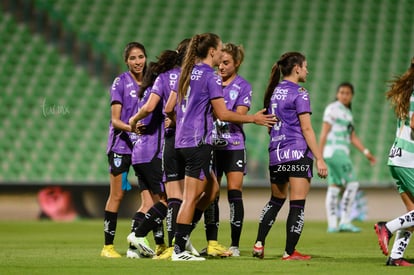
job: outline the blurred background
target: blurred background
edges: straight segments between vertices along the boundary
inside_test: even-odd
[[[394,186],[386,164],[389,148],[395,136],[395,118],[385,96],[389,80],[405,71],[414,53],[414,0],[311,0],[150,0],[1,0],[0,7],[0,144],[0,217],[19,218],[14,213],[22,206],[21,215],[42,211],[38,207],[39,191],[49,187],[56,187],[49,194],[69,191],[78,211],[92,217],[102,215],[109,187],[107,158],[105,154],[110,114],[109,87],[116,76],[127,69],[122,56],[125,45],[132,40],[145,44],[150,62],[162,51],[175,48],[180,41],[197,33],[216,32],[224,41],[243,45],[245,49],[245,60],[238,72],[253,85],[252,113],[261,108],[263,95],[273,63],[286,51],[300,51],[306,55],[310,73],[304,86],[310,91],[313,112],[312,121],[315,131],[319,135],[324,107],[335,99],[336,86],[341,82],[348,81],[354,84],[355,94],[352,106],[356,131],[363,142],[377,158],[378,162],[373,168],[361,153],[352,150],[352,157],[362,188],[388,191]],[[266,130],[246,124],[248,172],[245,182],[246,189],[268,188],[267,148],[268,138]],[[125,214],[136,209],[137,194],[131,191],[124,204]],[[314,177],[313,184],[315,189],[323,189],[324,181]],[[136,183],[132,170],[129,181]]]

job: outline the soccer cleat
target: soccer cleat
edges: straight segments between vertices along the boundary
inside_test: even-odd
[[[164,250],[161,254],[157,256],[156,254],[152,259],[157,260],[167,260],[171,259],[171,258],[173,251],[174,247],[168,247],[168,248]]]
[[[215,256],[224,257],[228,257],[232,256],[232,253],[224,246],[218,243],[218,241],[208,241],[207,249],[206,251],[208,256],[217,257]]]
[[[103,249],[102,250],[100,255],[103,257],[110,258],[119,258],[122,256],[114,249],[114,245],[104,245]]]
[[[186,245],[185,249],[191,253],[193,255],[198,257],[200,256],[199,252],[195,249],[190,240],[189,238],[186,243]]]
[[[229,246],[229,251],[231,252],[233,257],[239,257],[240,255],[240,251],[238,247],[236,246],[231,246],[230,248]]]
[[[414,266],[414,264],[411,263],[404,259],[405,258],[394,259],[390,257],[389,257],[386,263],[387,266]]]
[[[305,255],[300,253],[296,250],[290,255],[285,252],[282,258],[282,260],[310,260],[311,258],[311,256],[309,255]]]
[[[202,249],[201,249],[199,253],[200,255],[204,257],[207,256],[208,256],[207,253],[207,247],[206,247]]]
[[[262,259],[264,258],[264,246],[263,246],[261,241],[257,241],[253,248],[252,254],[254,258],[255,257]]]
[[[337,228],[332,227],[328,227],[327,232],[328,233],[335,233],[339,232],[339,229]]]
[[[150,247],[148,241],[145,237],[136,237],[134,232],[133,232],[128,235],[127,240],[130,243],[134,246],[138,248],[139,253],[146,257],[151,257],[155,255],[155,253]]]
[[[132,259],[137,259],[142,257],[140,255],[138,249],[134,248],[128,248],[127,252],[126,253],[126,257]]]
[[[174,261],[203,261],[206,259],[202,257],[198,257],[191,254],[187,251],[186,250],[182,252],[177,254],[176,253],[174,250],[172,253],[171,260]]]
[[[168,247],[164,244],[156,244],[155,251],[156,256],[158,256],[162,254],[167,248]]]
[[[339,227],[339,232],[347,232],[356,233],[361,232],[361,229],[358,227],[357,227],[351,223],[347,223],[345,224],[340,224]]]
[[[373,226],[377,235],[379,244],[382,251],[384,255],[388,255],[389,254],[388,247],[389,241],[392,236],[392,233],[388,230],[386,226],[386,222],[379,222]]]

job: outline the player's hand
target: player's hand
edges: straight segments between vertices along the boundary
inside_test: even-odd
[[[317,173],[320,178],[326,178],[328,174],[328,171],[327,166],[324,160],[323,159],[319,159],[316,161]]]
[[[369,160],[371,165],[375,165],[376,161],[376,159],[371,153],[367,153],[369,154],[366,154],[367,159]]]
[[[254,123],[256,124],[265,126],[270,128],[271,127],[278,121],[278,119],[275,115],[271,114],[264,114],[266,110],[265,108],[261,110],[254,114]]]
[[[174,121],[167,117],[166,117],[164,122],[165,124],[165,128],[173,128],[175,127],[175,123]]]
[[[139,135],[144,135],[146,131],[146,125],[139,122],[136,125],[136,127],[135,132]]]
[[[136,122],[135,117],[131,117],[129,120],[129,124],[131,128],[131,132],[136,132],[136,130],[135,130],[137,127],[137,120]]]

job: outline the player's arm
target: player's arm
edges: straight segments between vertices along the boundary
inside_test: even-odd
[[[319,145],[322,152],[323,152],[324,148],[326,144],[328,134],[331,130],[332,126],[331,124],[327,122],[323,122],[320,134]]]
[[[325,178],[327,176],[328,170],[327,172],[327,167],[323,159],[321,150],[320,149],[318,145],[314,131],[312,127],[310,115],[310,113],[302,113],[300,114],[299,115],[299,119],[302,132],[306,142],[309,148],[313,154],[316,160],[317,173],[321,178]]]
[[[247,106],[239,106],[237,107],[235,112],[242,115],[246,115],[248,113],[249,109]],[[217,119],[217,116],[215,112],[214,113],[214,119]]]
[[[111,120],[113,127],[119,130],[130,132],[131,132],[131,128],[129,124],[127,124],[120,119],[121,116],[122,106],[120,103],[115,103],[111,105]]]
[[[413,131],[414,130],[414,112],[410,119],[410,127]]]
[[[351,143],[361,152],[365,155],[372,165],[376,163],[376,159],[375,158],[368,149],[364,146],[362,142],[356,134],[355,131],[352,131],[351,136]]]
[[[165,106],[164,111],[171,120],[175,122],[175,107],[177,103],[177,94],[176,92],[172,90],[170,93],[170,94]]]
[[[236,123],[253,123],[265,126],[270,127],[275,124],[277,120],[275,116],[271,114],[263,114],[267,109],[263,109],[253,115],[245,115],[234,112],[228,110],[222,97],[216,98],[211,100],[211,101],[216,117],[221,120]]]
[[[247,106],[237,106],[236,111],[236,113],[243,114],[241,115],[246,115],[248,113],[249,109]]]
[[[140,109],[136,114],[129,119],[129,126],[130,124],[131,129],[135,129],[138,121],[146,117],[154,111],[161,98],[160,97],[160,96],[154,93],[151,93],[147,101]]]

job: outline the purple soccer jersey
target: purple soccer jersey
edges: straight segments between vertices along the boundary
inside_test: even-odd
[[[135,114],[137,110],[138,100],[137,94],[140,88],[128,71],[123,73],[114,79],[110,92],[111,99],[110,104],[118,103],[122,105],[122,107],[120,119],[127,124],[129,123],[129,118]],[[107,149],[107,154],[111,151],[120,154],[131,154],[133,146],[131,140],[134,140],[135,134],[115,129],[110,120]]]
[[[252,89],[250,83],[240,76],[238,74],[235,79],[227,86],[223,88],[224,99],[226,104],[227,109],[235,112],[238,106],[246,106],[249,110],[251,103]],[[236,124],[228,122],[216,122],[213,131],[213,138],[216,138],[220,140],[225,140],[227,145],[223,146],[224,147],[218,146],[214,150],[241,150],[245,149],[245,137],[242,124]]]
[[[190,84],[185,97],[178,104],[176,108],[176,131],[175,148],[185,148],[196,147],[201,144],[212,144],[213,114],[212,106],[210,100],[221,97],[223,97],[223,94],[221,77],[214,73],[214,69],[208,65],[203,63],[198,63],[193,68],[190,78]]]
[[[144,134],[138,135],[134,144],[132,155],[132,164],[150,163],[153,158],[162,158],[162,146],[164,138],[164,116],[162,112],[163,110],[163,103],[160,101],[156,107],[153,112],[138,122],[145,125],[145,130]],[[138,110],[146,103],[148,99],[151,92],[151,88],[147,88],[144,93],[143,97],[138,102]]]
[[[154,83],[152,88],[151,93],[157,94],[163,101],[163,102],[164,107],[169,97],[171,90],[176,89],[176,87],[179,77],[181,69],[178,67],[170,70],[159,75],[156,79]]]
[[[303,158],[306,154],[308,157],[313,159],[313,155],[309,149],[302,132],[298,115],[305,113],[311,113],[311,111],[309,95],[306,89],[290,81],[283,80],[283,81],[279,83],[273,92],[267,113],[275,114],[279,120],[271,129],[270,133],[269,152],[269,161],[271,166],[296,160]]]
[[[177,67],[170,70],[159,75],[156,79],[152,88],[151,94],[152,93],[153,93],[157,95],[161,98],[162,101],[164,106],[168,100],[170,93],[172,90],[176,91],[181,70],[179,67]],[[171,135],[175,133],[175,128],[170,127],[165,129],[165,133],[169,135]]]

